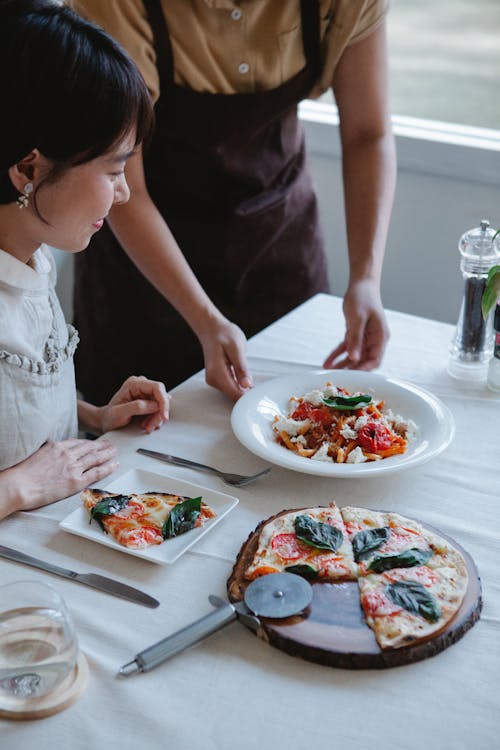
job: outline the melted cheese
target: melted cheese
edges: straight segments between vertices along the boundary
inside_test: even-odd
[[[124,546],[132,548],[141,548],[154,544],[163,543],[162,528],[172,508],[179,503],[184,501],[186,497],[165,493],[152,493],[129,495],[129,503],[122,509],[116,513],[102,518],[101,521],[107,533],[111,534],[118,542]],[[81,493],[82,501],[89,512],[100,501],[113,496],[113,494],[89,489]],[[209,519],[216,515],[212,508],[202,502],[199,515],[196,520],[195,527],[201,526]]]
[[[312,508],[295,511],[281,516],[265,524],[261,532],[257,551],[252,562],[245,572],[245,577],[250,580],[271,572],[282,572],[292,565],[309,565],[317,571],[318,577],[330,580],[351,580],[357,577],[357,567],[354,561],[351,546],[338,508],[333,503],[327,508]],[[311,516],[314,520],[334,526],[342,532],[343,538],[341,545],[335,552],[314,547],[296,538],[294,522],[296,518],[302,515]]]

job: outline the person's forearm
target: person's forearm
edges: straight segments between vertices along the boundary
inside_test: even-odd
[[[133,194],[128,204],[115,207],[110,216],[110,225],[119,242],[135,264],[144,275],[175,308],[184,318],[199,337],[213,320],[221,317],[220,313],[204,291],[189,266],[164,220],[147,194],[142,193],[138,195]]]
[[[388,132],[379,136],[369,137],[344,143],[343,154],[343,172],[345,209],[351,283],[364,279],[372,279],[379,284],[381,275],[386,242],[396,183],[396,163],[394,142],[392,133]]]
[[[80,429],[88,430],[91,433],[99,435],[102,433],[101,416],[102,409],[87,402],[78,399],[77,404],[77,410],[78,422]]]
[[[336,69],[332,84],[339,111],[342,148],[345,209],[350,271],[350,284],[364,280],[373,281],[379,285],[395,186],[396,168],[395,149],[391,126],[387,78],[388,74],[386,31],[385,21],[371,34],[362,40],[347,47]]]
[[[6,470],[0,471],[0,519],[4,518],[13,513],[23,508],[23,495],[19,480],[18,471],[15,466]]]

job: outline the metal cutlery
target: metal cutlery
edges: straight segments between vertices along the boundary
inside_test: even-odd
[[[187,459],[156,451],[140,448],[135,451],[140,454],[148,456],[164,462],[181,466],[198,469],[203,471],[207,471],[215,474],[222,478],[224,482],[232,486],[239,487],[244,486],[269,473],[272,470],[269,468],[265,469],[253,475],[243,475],[232,473],[224,472],[216,468]]]
[[[151,608],[159,607],[160,601],[135,588],[101,575],[90,573],[80,573],[57,566],[0,544],[0,557],[36,568],[88,586],[110,594],[142,605]]]

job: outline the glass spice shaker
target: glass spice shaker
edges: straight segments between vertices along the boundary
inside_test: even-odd
[[[495,308],[493,325],[495,334],[494,351],[493,355],[489,362],[487,382],[488,387],[493,391],[500,392],[500,302],[497,302]]]
[[[464,294],[455,334],[451,344],[448,371],[453,377],[475,382],[486,381],[489,360],[492,354],[494,334],[492,323],[493,311],[485,320],[482,315],[481,302],[489,269],[500,260],[500,249],[497,242],[493,242],[495,231],[486,220],[482,220],[479,227],[467,231],[460,239],[458,247],[461,254],[460,268],[464,279]]]

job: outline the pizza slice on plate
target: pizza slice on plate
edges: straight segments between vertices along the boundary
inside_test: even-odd
[[[150,545],[161,544],[164,540],[186,532],[202,525],[211,518],[215,517],[215,511],[202,501],[202,497],[192,498],[167,493],[151,492],[130,495],[106,492],[98,489],[86,489],[81,494],[82,501],[90,516],[90,521],[95,520],[101,527],[105,533],[109,533],[118,543],[130,548],[142,548]]]

